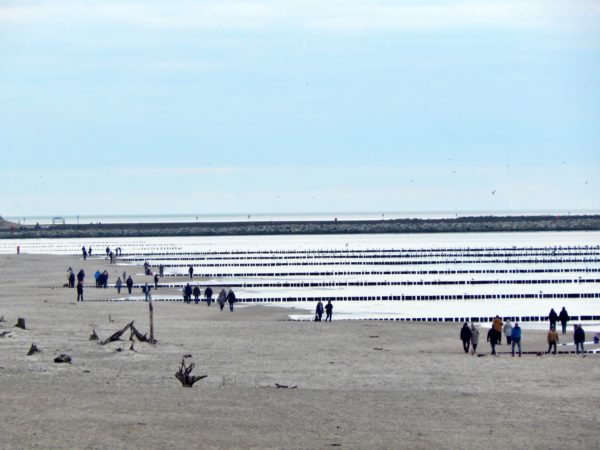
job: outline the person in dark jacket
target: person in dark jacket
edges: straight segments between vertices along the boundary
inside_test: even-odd
[[[72,270],[69,274],[68,283],[70,288],[74,288],[75,286],[75,274]]]
[[[193,266],[190,265],[188,269],[188,272],[191,280],[193,277],[194,270]]]
[[[84,245],[82,248],[82,255],[84,260],[86,260],[88,254],[86,249]]]
[[[207,286],[205,290],[205,295],[207,306],[211,306],[212,300],[213,291],[211,287],[209,286]]]
[[[232,312],[234,308],[234,304],[236,301],[236,297],[233,291],[233,290],[230,289],[226,297],[229,304],[230,310]]]
[[[190,303],[191,301],[192,292],[192,288],[189,283],[187,283],[183,291],[183,301],[186,303]]]
[[[579,354],[579,350],[581,347],[581,351],[584,355],[585,353],[584,347],[585,337],[585,333],[581,325],[575,325],[574,337],[574,341],[576,346],[576,353]]]
[[[115,285],[118,293],[119,295],[122,287],[122,281],[120,276],[119,276],[116,281],[116,283]]]
[[[101,284],[103,288],[107,288],[109,276],[108,272],[106,270],[102,272],[101,279]]]
[[[77,275],[77,280],[78,284],[83,284],[85,277],[85,273],[83,269],[80,269],[80,270]]]
[[[460,335],[460,339],[462,340],[464,352],[469,353],[470,344],[472,335],[471,331],[467,323],[464,323],[463,327],[461,328]]]
[[[563,307],[558,317],[561,323],[562,327],[562,334],[566,334],[566,331],[567,323],[570,319],[570,318],[565,308],[566,307]]]
[[[83,284],[81,283],[80,282],[77,286],[77,302],[82,301],[82,302],[84,301],[83,296]]]
[[[516,323],[512,330],[511,338],[512,344],[512,349],[511,353],[514,358],[515,346],[516,344],[518,347],[518,355],[520,358],[522,353],[521,344],[521,329],[518,324],[519,323]]]
[[[128,293],[131,294],[132,292],[133,284],[134,284],[132,279],[131,276],[128,276],[126,282],[127,290],[128,288]]]
[[[155,274],[154,277],[154,289],[156,290],[158,287],[159,278],[158,274]]]
[[[325,320],[327,323],[328,319],[330,323],[332,320],[332,316],[333,306],[330,300],[329,300],[327,304],[325,306],[326,318]]]
[[[490,343],[492,351],[491,352],[492,355],[496,355],[495,347],[497,342],[497,336],[495,328],[494,329],[493,324],[487,334],[487,341]]]
[[[192,293],[194,297],[194,301],[196,305],[197,304],[199,303],[199,298],[201,294],[201,290],[200,290],[199,286],[196,285],[193,289]]]
[[[321,321],[324,310],[323,304],[322,304],[321,300],[319,300],[316,306],[315,319],[315,321]]]
[[[226,293],[224,289],[222,289],[219,294],[217,300],[217,304],[218,302],[221,311],[223,311],[225,303],[226,303]]]
[[[552,308],[548,316],[550,324],[550,328],[554,328],[556,327],[556,323],[558,319],[558,315],[553,308]]]

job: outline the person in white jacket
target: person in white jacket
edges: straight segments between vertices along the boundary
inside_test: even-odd
[[[471,341],[472,347],[471,354],[474,355],[476,354],[477,344],[478,346],[479,334],[479,330],[476,328],[474,322],[471,326]]]
[[[513,328],[511,323],[510,320],[507,319],[504,325],[503,330],[507,340],[507,344],[510,345],[512,340],[511,338],[512,328]]]

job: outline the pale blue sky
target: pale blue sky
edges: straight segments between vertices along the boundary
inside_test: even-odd
[[[92,214],[323,212],[570,210],[600,210],[600,0],[447,1],[281,0],[233,1],[72,1],[0,0],[0,176],[4,183],[0,214],[7,216]]]

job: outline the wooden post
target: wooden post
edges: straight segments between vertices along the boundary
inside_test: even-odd
[[[154,337],[153,315],[153,304],[152,295],[150,294],[148,295],[149,313],[150,328],[149,335],[150,333],[149,339],[150,344],[155,344]]]
[[[25,319],[23,318],[18,318],[17,324],[15,326],[19,328],[26,329],[25,323]]]

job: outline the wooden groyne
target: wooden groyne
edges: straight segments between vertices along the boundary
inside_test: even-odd
[[[56,238],[143,237],[170,236],[223,236],[256,235],[308,235],[353,234],[428,233],[502,232],[581,231],[600,231],[600,215],[564,216],[483,216],[440,219],[401,219],[379,220],[317,221],[263,221],[204,223],[136,223],[69,225],[65,224],[25,226],[17,226],[6,229],[0,229],[0,239]]]

